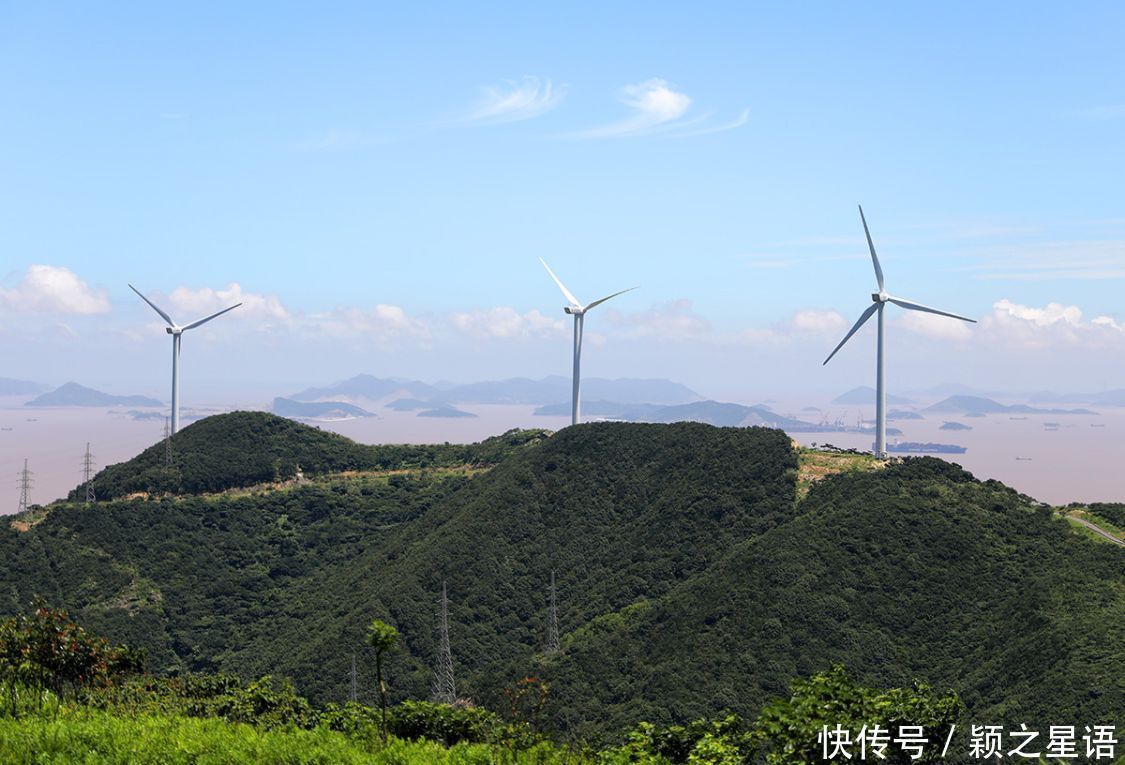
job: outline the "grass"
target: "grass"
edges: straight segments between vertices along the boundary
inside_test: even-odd
[[[1111,534],[1121,539],[1125,540],[1125,530],[1115,525],[1103,517],[1091,512],[1087,507],[1077,506],[1062,509],[1065,515],[1073,517],[1081,518],[1096,525]]]
[[[460,744],[447,748],[433,742],[392,739],[385,744],[375,736],[359,740],[331,730],[264,730],[249,725],[218,720],[147,714],[127,718],[103,711],[64,707],[57,716],[35,715],[18,718],[0,717],[0,763],[46,763],[94,765],[219,765],[251,763],[278,765],[411,765],[415,763],[465,765],[508,763],[515,765],[579,763],[590,761],[566,749],[543,744],[517,752],[491,744]]]
[[[880,460],[869,454],[826,451],[805,447],[797,447],[798,459],[797,492],[798,501],[804,499],[813,484],[831,475],[850,472],[864,472],[881,469],[888,464],[888,460]]]

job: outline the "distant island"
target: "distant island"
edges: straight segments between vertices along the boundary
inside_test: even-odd
[[[839,405],[874,405],[876,402],[876,390],[868,386],[858,386],[835,398],[831,403]],[[911,400],[888,393],[887,398],[887,403],[894,405],[910,404]]]
[[[887,420],[919,420],[924,419],[923,415],[917,412],[909,410],[891,410],[887,415]]]
[[[419,411],[416,416],[422,417],[443,418],[477,418],[476,414],[458,409],[447,405],[435,408]]]
[[[304,402],[278,397],[273,400],[272,409],[274,413],[284,417],[297,418],[338,419],[356,417],[374,417],[374,414],[355,405],[344,402],[333,401],[315,402]]]
[[[942,424],[939,429],[949,431],[965,431],[972,430],[972,427],[956,421],[947,421]]]
[[[550,376],[539,379],[514,378],[458,384],[444,383],[433,384],[402,378],[379,378],[365,373],[327,386],[309,388],[286,397],[296,401],[313,401],[331,399],[378,401],[393,399],[391,408],[402,411],[398,402],[424,402],[432,408],[451,404],[509,404],[542,405],[570,396],[571,384],[570,377]],[[678,404],[697,400],[701,397],[686,386],[668,380],[630,378],[610,379],[590,378],[583,381],[584,393],[591,399],[626,401],[635,403]]]
[[[955,395],[947,398],[929,407],[923,411],[938,413],[963,413],[969,416],[982,416],[990,414],[1058,414],[1083,415],[1093,415],[1097,413],[1087,409],[1057,409],[1037,408],[1022,404],[1006,405],[991,399],[982,397],[965,395]]]
[[[163,407],[162,401],[139,395],[114,395],[83,386],[74,382],[68,382],[55,390],[45,393],[30,401],[25,402],[24,406],[35,407],[109,407],[116,406]]]

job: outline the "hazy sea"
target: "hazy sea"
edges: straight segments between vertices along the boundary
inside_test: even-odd
[[[1015,419],[1003,413],[980,418],[928,415],[922,420],[894,420],[889,424],[904,431],[898,440],[960,444],[968,448],[965,454],[939,455],[964,467],[979,478],[995,478],[1040,500],[1058,504],[1073,501],[1125,501],[1125,409],[1106,408],[1094,416],[1047,414]],[[81,482],[83,453],[88,440],[98,468],[126,460],[161,439],[163,419],[134,420],[121,409],[65,408],[23,408],[23,399],[0,399],[0,498],[0,513],[13,513],[19,504],[18,474],[26,456],[33,475],[32,502],[44,503],[64,495]],[[475,418],[427,418],[377,407],[378,417],[308,423],[365,443],[473,442],[515,427],[543,427],[554,430],[567,426],[570,418],[533,416],[533,406],[458,405],[459,409],[479,415]],[[792,434],[801,444],[826,443],[869,450],[874,437],[860,433],[817,432]],[[810,421],[819,420],[819,415],[802,409],[819,401],[769,403],[774,411]],[[841,417],[852,426],[860,415],[860,408],[824,406],[830,419]],[[939,428],[945,420],[956,420],[974,428],[969,431],[944,431]],[[864,418],[873,418],[873,409],[861,408]],[[197,410],[198,415],[218,410]]]

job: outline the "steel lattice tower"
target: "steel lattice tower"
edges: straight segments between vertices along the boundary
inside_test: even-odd
[[[547,625],[546,653],[551,654],[559,652],[561,648],[560,643],[557,610],[557,593],[555,571],[552,569],[549,590],[549,609]]]
[[[443,582],[438,619],[439,643],[438,653],[432,692],[432,697],[435,702],[446,704],[453,704],[457,699],[449,635],[448,602],[446,582]]]
[[[93,456],[90,451],[90,445],[87,441],[83,462],[83,481],[85,492],[85,504],[95,503],[96,499],[92,483],[93,471],[94,464],[93,460]]]
[[[25,457],[23,470],[19,473],[19,479],[18,484],[20,488],[20,496],[18,512],[22,513],[28,510],[30,506],[30,489],[33,484],[32,475],[28,468],[28,461]]]

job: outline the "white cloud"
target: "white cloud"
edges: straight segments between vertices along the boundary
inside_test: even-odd
[[[636,313],[626,315],[616,311],[607,311],[607,317],[612,326],[622,330],[626,337],[653,337],[661,339],[678,341],[699,339],[711,334],[711,325],[707,320],[695,311],[691,300],[686,298],[654,304],[650,309]]]
[[[972,337],[972,325],[962,321],[929,313],[914,311],[905,311],[896,319],[896,324],[911,332],[928,337],[943,340],[966,340]]]
[[[550,80],[526,75],[520,81],[509,81],[500,86],[491,86],[483,89],[483,96],[480,103],[461,121],[475,123],[500,123],[520,121],[537,117],[555,108],[562,100],[565,94],[565,87],[554,88]]]
[[[283,322],[290,320],[293,316],[277,296],[244,292],[238,283],[232,282],[225,289],[215,290],[207,287],[195,290],[182,286],[173,290],[168,297],[174,319],[182,325],[224,309],[241,302],[241,307],[230,313],[231,318],[262,321]]]
[[[726,124],[697,128],[708,121],[713,114],[709,113],[689,119],[684,119],[693,102],[687,94],[677,90],[663,79],[653,78],[640,83],[628,85],[622,88],[619,99],[633,113],[629,117],[612,123],[569,134],[570,138],[591,139],[625,137],[660,132],[676,137],[687,137],[737,128],[745,124],[749,116],[749,110],[744,110],[736,120]]]
[[[19,284],[13,289],[0,288],[0,305],[12,311],[25,312],[77,314],[100,314],[109,312],[112,308],[104,290],[92,288],[68,268],[39,264],[30,266]]]
[[[328,313],[311,316],[305,325],[311,332],[338,338],[352,338],[367,339],[384,346],[391,345],[400,340],[417,340],[428,341],[431,336],[430,327],[424,320],[412,317],[400,306],[385,304],[378,304],[369,310],[351,307],[339,307]]]
[[[1103,347],[1108,344],[1120,345],[1125,339],[1125,328],[1110,316],[1098,316],[1086,322],[1080,307],[1052,302],[1041,308],[1022,305],[1003,298],[994,304],[992,312],[981,319],[981,326],[987,337],[985,342],[1000,346],[1036,349],[1054,346]]]
[[[522,314],[509,307],[496,307],[491,309],[451,313],[448,317],[448,323],[455,332],[480,340],[522,338],[553,335],[565,332],[566,326],[565,320],[548,317],[537,310],[532,310]]]
[[[810,309],[795,312],[789,322],[789,327],[796,332],[830,332],[842,331],[847,328],[847,321],[839,312],[828,310],[814,310]]]
[[[620,121],[576,133],[573,137],[588,138],[599,138],[620,137],[645,133],[678,119],[684,115],[692,103],[691,98],[684,93],[676,91],[664,80],[654,78],[641,83],[624,86],[620,98],[621,102],[634,112],[632,116]]]

